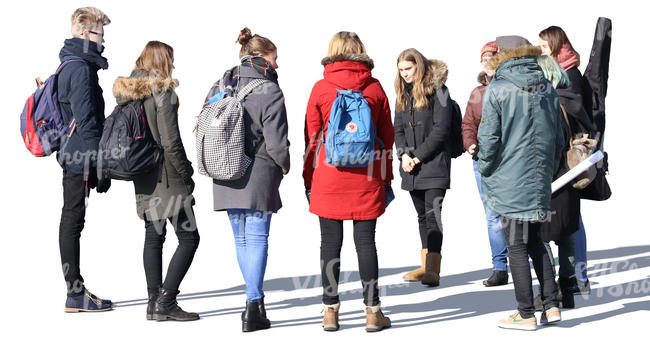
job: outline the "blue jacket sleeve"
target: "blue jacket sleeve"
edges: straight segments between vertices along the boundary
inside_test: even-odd
[[[91,83],[89,67],[85,65],[71,74],[71,79],[70,100],[71,109],[76,125],[76,131],[82,138],[88,150],[96,150],[98,149],[103,129],[103,123],[97,119],[98,115],[104,116],[104,112],[96,112],[101,109],[98,107],[99,99],[94,97],[99,93],[96,89],[99,85]]]

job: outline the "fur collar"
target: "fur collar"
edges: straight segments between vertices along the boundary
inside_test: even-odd
[[[339,61],[356,61],[364,63],[372,70],[374,67],[374,63],[372,59],[368,55],[364,54],[340,54],[332,56],[323,58],[321,62],[323,66]]]
[[[426,93],[430,95],[434,93],[438,89],[442,88],[445,84],[447,80],[448,74],[448,68],[446,63],[440,60],[430,59],[431,64],[429,68],[429,71],[426,75],[424,81]]]
[[[531,56],[536,58],[541,55],[541,49],[535,46],[525,45],[527,46],[522,46],[512,49],[503,51],[498,53],[492,57],[487,66],[487,69],[492,73],[496,72],[496,71],[500,65],[510,59],[522,57],[527,56]]]
[[[179,81],[175,79],[167,78],[168,79],[154,78],[122,77],[118,77],[114,83],[112,91],[114,96],[117,98],[121,98],[129,100],[139,100],[151,95],[155,92],[160,92],[174,89],[179,86]]]

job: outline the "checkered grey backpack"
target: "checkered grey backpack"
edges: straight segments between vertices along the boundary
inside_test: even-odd
[[[246,96],[267,80],[254,79],[238,91],[235,96],[227,96],[204,107],[199,116],[196,140],[199,173],[218,180],[236,180],[244,176],[252,161],[245,153],[245,130],[242,104]]]

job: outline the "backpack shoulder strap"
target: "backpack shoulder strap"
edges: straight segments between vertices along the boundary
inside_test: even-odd
[[[251,93],[255,88],[261,85],[267,81],[263,79],[254,79],[246,85],[240,90],[238,92],[236,96],[237,100],[239,101],[243,101],[247,95]]]
[[[86,61],[81,58],[75,58],[64,61],[63,63],[60,64],[55,73],[57,75],[60,73],[64,66],[72,62],[78,61],[81,62],[86,63]]]

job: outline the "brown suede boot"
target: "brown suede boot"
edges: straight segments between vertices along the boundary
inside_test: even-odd
[[[337,331],[339,328],[339,313],[340,303],[332,305],[323,305],[324,318],[323,319],[322,326],[325,331]]]
[[[429,250],[425,249],[421,249],[421,267],[418,268],[410,272],[406,273],[403,277],[404,280],[407,281],[413,282],[417,281],[421,281],[423,274],[424,276],[425,270],[426,256]]]
[[[381,310],[380,311],[380,306],[371,306],[373,307],[365,306],[366,320],[366,332],[375,332],[380,331],[385,328],[391,328],[391,322],[389,318],[384,316]]]
[[[427,254],[426,259],[425,273],[422,278],[421,283],[427,285],[434,287],[439,285],[440,279],[441,253],[435,253],[431,252]]]

